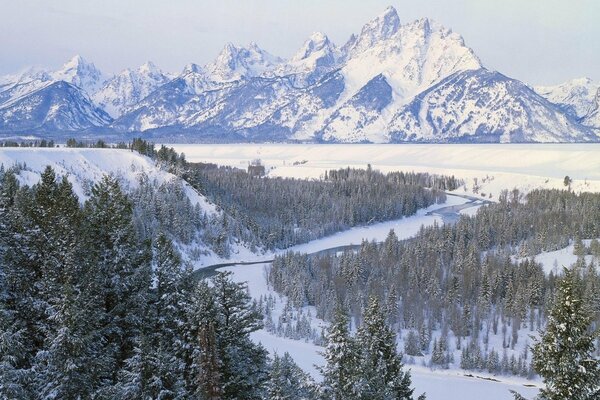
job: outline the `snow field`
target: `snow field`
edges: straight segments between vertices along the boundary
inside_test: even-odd
[[[187,160],[197,162],[208,162],[245,169],[251,160],[261,159],[267,168],[269,176],[277,176],[307,179],[317,179],[323,176],[326,170],[350,167],[363,169],[369,164],[382,172],[409,171],[454,175],[465,180],[465,186],[457,189],[457,193],[473,195],[494,201],[502,190],[517,188],[525,193],[538,188],[564,189],[564,178],[567,174],[573,181],[570,188],[576,192],[600,192],[600,144],[514,144],[500,145],[464,144],[442,145],[420,144],[381,145],[373,144],[260,144],[197,145],[169,144],[179,152],[185,152]]]

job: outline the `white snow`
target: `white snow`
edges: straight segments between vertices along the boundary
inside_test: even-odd
[[[261,144],[194,145],[172,144],[177,151],[184,152],[189,161],[209,162],[245,169],[250,161],[259,158],[266,165],[269,176],[277,176],[318,179],[323,176],[326,170],[349,167],[364,168],[369,164],[382,172],[401,171],[427,172],[458,176],[466,181],[465,188],[458,188],[457,193],[474,195],[495,201],[502,190],[517,188],[525,193],[538,188],[565,189],[564,178],[567,174],[574,180],[570,188],[576,192],[600,192],[600,144],[524,144],[458,145],[402,144],[398,145],[354,144],[319,145],[289,144]]]
[[[536,262],[541,263],[546,274],[552,272],[556,275],[560,274],[563,268],[564,267],[569,268],[577,262],[578,256],[574,254],[574,243],[564,248],[555,251],[543,252],[534,256],[533,258]],[[596,267],[600,266],[600,261],[598,258],[591,255],[585,255],[584,258],[587,266],[591,263],[595,263]],[[591,239],[581,241],[588,248],[592,240]],[[524,258],[518,258],[519,261],[526,259]]]

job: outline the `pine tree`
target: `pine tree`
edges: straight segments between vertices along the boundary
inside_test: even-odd
[[[295,363],[290,355],[287,352],[281,357],[276,354],[271,364],[270,375],[266,385],[267,400],[310,400],[315,398],[314,384],[309,376]]]
[[[356,379],[359,365],[358,352],[356,345],[353,339],[350,335],[348,317],[342,309],[338,307],[335,312],[334,320],[328,330],[326,337],[327,344],[323,355],[327,365],[319,369],[323,377],[320,389],[323,398],[329,400],[342,400],[354,398],[354,383]]]
[[[252,342],[249,335],[262,327],[262,315],[248,293],[245,284],[236,283],[231,280],[231,273],[220,272],[213,278],[211,287],[205,282],[200,283],[194,294],[194,300],[190,308],[191,340],[195,340],[195,371],[193,380],[198,388],[200,397],[212,399],[261,399],[264,395],[264,383],[268,377],[266,351],[263,347]]]
[[[387,325],[378,300],[373,296],[365,309],[363,323],[357,332],[357,343],[360,350],[360,375],[356,387],[357,399],[385,400],[398,399],[412,400],[414,391],[411,387],[411,380],[410,373],[403,370],[402,356],[397,353],[395,335]]]
[[[92,189],[92,194],[85,205],[84,211],[86,218],[86,243],[90,243],[86,259],[94,265],[93,276],[89,285],[99,303],[102,341],[104,345],[102,352],[105,359],[101,364],[100,379],[103,383],[98,392],[98,396],[113,397],[115,389],[121,385],[119,373],[124,367],[128,359],[133,356],[141,332],[149,301],[152,274],[149,244],[138,240],[134,230],[132,218],[132,205],[127,196],[122,190],[117,179],[109,176],[104,176]]]
[[[533,348],[533,363],[535,370],[543,377],[546,387],[541,391],[540,398],[552,400],[566,399],[579,400],[598,398],[600,394],[600,363],[594,356],[594,342],[597,336],[596,332],[591,331],[591,319],[589,310],[583,299],[582,283],[576,270],[564,269],[564,276],[560,279],[557,289],[556,297],[548,319],[546,329],[540,340]]]

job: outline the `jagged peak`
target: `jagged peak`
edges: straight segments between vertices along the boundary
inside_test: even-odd
[[[331,43],[329,39],[324,33],[320,32],[315,32],[309,36],[302,46],[291,59],[293,61],[299,61],[305,59],[309,57],[316,52],[323,51],[329,53],[333,52],[335,46]]]
[[[397,32],[400,26],[400,19],[396,9],[392,6],[388,6],[384,11],[384,12],[373,19],[363,26],[360,36],[374,33],[383,38],[388,38]]]
[[[150,73],[161,72],[160,68],[159,68],[151,61],[147,61],[139,67],[138,68],[139,71],[142,72],[148,72]]]
[[[183,75],[191,73],[199,73],[203,71],[202,67],[199,65],[194,63],[190,63],[186,65],[185,64],[184,70],[183,68],[182,75]]]
[[[389,5],[384,11],[384,12],[364,25],[361,30],[360,34],[358,36],[352,35],[348,41],[343,47],[345,53],[351,52],[355,53],[364,51],[370,48],[376,43],[389,39],[395,35],[399,30],[401,26],[400,19],[395,8]]]

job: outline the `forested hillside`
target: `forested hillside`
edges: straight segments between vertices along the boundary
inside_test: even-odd
[[[364,242],[357,252],[348,251],[338,256],[313,257],[291,253],[276,258],[268,276],[269,282],[296,307],[315,305],[319,316],[329,321],[334,318],[336,304],[348,310],[355,326],[360,326],[363,317],[362,311],[369,297],[376,296],[384,306],[388,322],[402,335],[405,354],[424,357],[430,364],[445,367],[454,363],[466,369],[490,370],[490,372],[529,375],[533,373],[529,366],[530,354],[511,351],[527,348],[522,345],[531,339],[527,336],[545,326],[549,307],[554,295],[556,275],[545,275],[541,265],[527,258],[540,252],[562,248],[575,240],[575,250],[579,258],[576,267],[585,282],[585,296],[593,307],[595,324],[599,322],[600,310],[596,299],[600,296],[600,280],[597,269],[597,261],[600,257],[600,244],[594,239],[587,248],[581,238],[600,238],[600,195],[586,193],[578,195],[565,191],[534,191],[523,197],[516,191],[502,194],[498,203],[481,208],[475,217],[464,216],[455,224],[424,228],[413,240],[399,241],[393,231],[382,244]],[[582,257],[587,254],[594,254],[596,262],[588,265]],[[454,359],[454,351],[461,353],[460,359]],[[517,255],[524,261],[515,261]]]
[[[0,399],[266,399],[285,398],[316,399],[319,392],[339,399],[335,375],[323,385],[315,384],[286,354],[268,361],[266,349],[250,340],[249,334],[262,326],[262,315],[242,284],[233,283],[227,274],[219,274],[210,282],[191,280],[191,269],[182,260],[165,233],[160,231],[144,236],[135,226],[134,203],[113,177],[105,177],[93,186],[83,206],[66,178],[58,178],[52,168],[47,168],[34,187],[21,186],[12,171],[0,173]],[[358,356],[386,372],[383,379],[366,370],[359,376],[364,385],[351,390],[362,398],[376,392],[388,397],[411,399],[410,375],[404,372],[393,334],[382,325],[383,316],[376,306],[368,309],[375,329],[365,330],[357,343]],[[373,350],[373,343],[389,350],[383,357]]]
[[[347,169],[328,171],[324,180],[301,180],[285,178],[269,178],[255,177],[243,170],[229,167],[219,167],[213,164],[190,164],[185,179],[233,218],[234,223],[241,224],[244,229],[252,233],[252,244],[264,246],[269,249],[278,248],[282,249],[328,235],[354,226],[395,219],[415,214],[417,210],[445,200],[444,190],[454,190],[462,184],[457,178],[420,173],[395,173],[383,174],[370,168],[365,170]]]

